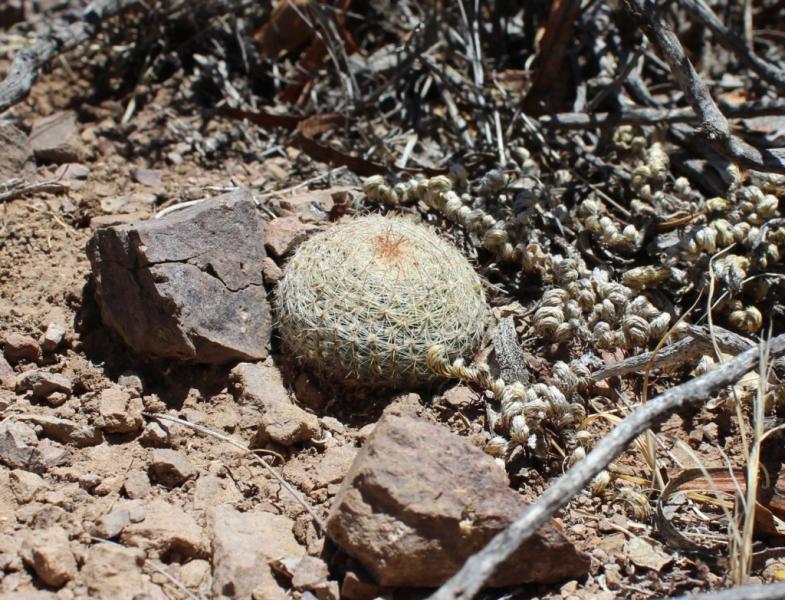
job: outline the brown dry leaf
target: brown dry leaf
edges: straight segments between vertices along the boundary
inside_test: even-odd
[[[545,98],[549,98],[549,104],[553,106],[555,98],[561,99],[565,94],[566,88],[563,65],[570,44],[573,38],[574,25],[581,11],[580,4],[577,0],[557,0],[552,3],[550,13],[542,35],[538,57],[540,62],[533,79],[532,84],[524,99],[524,111],[529,114],[540,114],[542,110],[539,103]]]
[[[673,560],[671,556],[664,552],[661,545],[653,543],[639,537],[636,537],[629,540],[625,545],[625,554],[630,561],[638,567],[646,568],[658,572]]]
[[[266,58],[273,59],[292,51],[307,43],[313,36],[312,30],[299,14],[307,13],[309,0],[278,0],[273,8],[270,18],[259,30],[254,37],[261,50],[262,55]]]

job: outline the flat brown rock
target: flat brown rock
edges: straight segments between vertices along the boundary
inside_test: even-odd
[[[30,135],[30,142],[36,158],[41,161],[57,163],[66,163],[79,162],[82,152],[82,146],[77,127],[74,112],[62,112],[39,118],[34,121]]]
[[[284,516],[263,512],[240,513],[226,504],[212,508],[208,516],[212,533],[213,594],[218,597],[248,598],[252,596],[271,600],[284,599],[289,596],[277,584],[271,571],[270,562],[283,559],[298,559],[305,554],[305,550],[296,540],[292,532],[293,522]]]
[[[178,507],[161,500],[155,500],[148,503],[145,507],[145,518],[139,522],[130,524],[123,530],[120,540],[124,545],[137,547],[149,552],[151,551],[159,556],[164,556],[172,553],[185,558],[206,556],[207,552],[207,545],[200,528],[192,516]]]
[[[96,285],[96,294],[104,323],[117,331],[127,344],[141,355],[216,364],[245,359],[258,360],[267,357],[272,323],[261,267],[265,255],[264,244],[265,224],[248,190],[240,190],[199,203],[161,218],[97,230],[87,246]]]
[[[456,572],[468,557],[480,549],[524,511],[528,505],[509,485],[506,473],[498,467],[492,458],[448,430],[413,418],[386,415],[379,422],[355,460],[332,507],[327,523],[328,533],[335,543],[364,566],[381,585],[395,587],[437,587]],[[490,582],[493,588],[531,582],[550,582],[581,577],[587,573],[590,561],[569,543],[553,522],[546,525],[500,568]]]
[[[92,598],[115,598],[120,599],[140,597],[155,599],[167,597],[143,574],[141,569],[145,561],[144,552],[136,548],[128,548],[115,544],[104,544],[92,545],[87,554],[87,559],[81,571]]]

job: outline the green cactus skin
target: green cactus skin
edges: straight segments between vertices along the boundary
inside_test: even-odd
[[[467,260],[458,250],[427,227],[397,217],[367,216],[342,222],[312,237],[301,245],[286,267],[275,296],[280,336],[285,347],[303,364],[325,380],[366,388],[393,389],[417,388],[433,381],[435,376],[426,365],[426,354],[433,344],[440,344],[449,360],[470,356],[479,346],[490,316],[480,279]]]

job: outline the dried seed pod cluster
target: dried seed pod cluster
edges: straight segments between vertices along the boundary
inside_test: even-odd
[[[428,350],[437,344],[451,360],[473,354],[481,342],[489,316],[480,279],[467,260],[458,250],[427,227],[399,218],[369,216],[342,222],[304,242],[290,261],[278,286],[275,300],[281,338],[293,355],[326,379],[375,388],[419,387],[433,379],[435,375],[426,364]]]
[[[549,447],[548,432],[560,433],[558,442],[573,446],[584,441],[588,433],[578,429],[587,414],[579,394],[587,389],[589,370],[579,362],[568,364],[558,361],[553,365],[554,384],[536,383],[527,387],[518,382],[507,385],[502,379],[493,379],[487,364],[467,366],[461,358],[451,363],[440,347],[434,346],[428,354],[428,364],[433,371],[446,378],[455,378],[474,383],[492,393],[497,402],[488,407],[489,427],[495,434],[486,444],[486,452],[504,462],[511,460],[523,449],[544,458]]]

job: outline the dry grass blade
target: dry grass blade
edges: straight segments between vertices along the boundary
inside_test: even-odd
[[[768,394],[769,358],[769,348],[767,343],[761,342],[759,350],[760,354],[758,389],[753,399],[752,432],[752,443],[746,459],[747,471],[747,481],[746,500],[744,504],[743,527],[739,546],[731,545],[731,574],[735,585],[741,585],[749,576],[752,563],[752,541],[756,514],[762,444],[765,436],[765,418],[766,398]]]

